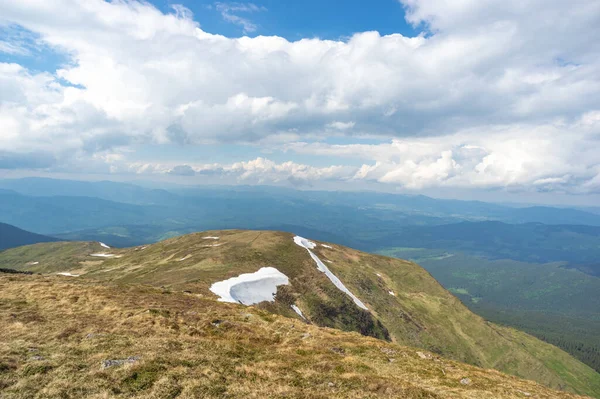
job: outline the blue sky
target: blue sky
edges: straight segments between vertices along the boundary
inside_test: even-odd
[[[294,185],[304,188],[371,189],[416,193],[424,192],[457,197],[594,203],[600,192],[600,48],[600,3],[593,0],[558,1],[472,0],[445,2],[436,0],[248,2],[101,0],[8,0],[0,3],[0,177],[33,175],[140,180],[175,180],[191,184],[259,184]]]
[[[324,39],[338,40],[350,36],[354,33],[375,30],[383,34],[400,33],[404,35],[415,35],[415,30],[404,20],[404,10],[400,2],[393,0],[381,0],[370,2],[351,0],[342,2],[307,0],[278,1],[274,0],[251,2],[261,10],[249,12],[235,12],[235,14],[247,19],[256,25],[256,31],[244,32],[243,27],[224,20],[214,1],[180,1],[176,2],[156,0],[151,2],[162,10],[167,11],[173,3],[183,4],[195,14],[203,29],[209,32],[222,34],[233,38],[245,34],[250,36],[263,35],[277,35],[292,41],[307,38],[317,37]]]

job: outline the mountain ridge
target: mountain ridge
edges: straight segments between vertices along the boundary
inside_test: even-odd
[[[192,294],[163,288],[129,284],[119,284],[60,276],[42,276],[4,275],[0,272],[0,290],[3,294],[0,310],[0,335],[12,345],[0,345],[0,386],[3,398],[12,399],[27,397],[154,398],[262,398],[266,397],[363,399],[368,398],[442,399],[451,398],[480,399],[558,398],[571,399],[584,397],[551,390],[534,382],[449,360],[425,351],[398,345],[353,333],[319,327],[271,313],[258,307],[224,303]]]
[[[562,351],[519,331],[490,323],[470,312],[459,300],[444,289],[423,269],[414,263],[365,253],[331,243],[315,242],[314,253],[367,307],[368,312],[356,307],[351,298],[337,288],[317,268],[306,249],[294,243],[293,234],[267,231],[228,230],[197,233],[171,239],[153,245],[108,250],[97,243],[64,243],[42,244],[6,251],[0,254],[0,263],[12,268],[47,273],[67,273],[97,280],[126,284],[145,284],[167,287],[213,298],[209,288],[214,283],[246,273],[252,273],[265,266],[273,266],[289,277],[290,285],[278,287],[276,301],[263,303],[257,306],[274,313],[301,319],[291,307],[296,304],[308,320],[317,325],[352,331],[385,339],[387,334],[396,343],[424,348],[451,358],[483,367],[494,368],[522,377],[534,379],[547,386],[600,396],[600,375]],[[34,267],[23,266],[32,261],[41,262]],[[216,241],[206,237],[219,237]]]
[[[62,241],[58,238],[42,235],[30,232],[9,224],[0,222],[0,251],[5,249],[38,243]]]

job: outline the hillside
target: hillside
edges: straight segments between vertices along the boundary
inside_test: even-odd
[[[248,231],[232,230],[200,233],[179,237],[148,246],[123,249],[106,249],[95,243],[53,243],[13,249],[0,253],[0,263],[3,267],[47,273],[68,273],[92,279],[131,284],[147,284],[182,291],[208,298],[216,298],[211,289],[212,284],[246,273],[254,273],[264,267],[274,267],[289,280],[289,285],[279,285],[275,302],[264,302],[259,305],[263,309],[300,320],[304,317],[316,325],[353,331],[405,345],[424,348],[453,359],[486,368],[494,368],[521,377],[535,380],[550,387],[600,397],[600,375],[559,349],[519,331],[490,323],[469,311],[459,300],[444,289],[422,267],[410,262],[361,252],[333,244],[317,243],[311,246],[308,240],[295,241],[293,234],[264,231]],[[332,277],[320,272],[317,268],[329,268]],[[235,289],[248,288],[241,285]]]
[[[4,250],[4,249],[44,242],[52,242],[59,241],[59,239],[29,232],[8,224],[0,223],[0,250]]]
[[[432,354],[359,335],[315,326],[269,313],[258,308],[218,302],[195,294],[137,285],[100,284],[91,280],[57,276],[0,275],[0,336],[4,337],[0,350],[0,390],[4,399],[37,397],[86,398],[360,398],[444,399],[449,398],[493,399],[534,398],[576,398],[575,395],[553,391],[534,382],[444,359]]]

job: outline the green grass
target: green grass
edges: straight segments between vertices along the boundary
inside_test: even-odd
[[[62,247],[43,247],[21,248],[0,253],[0,263],[16,269],[28,269],[45,273],[68,272],[79,274],[84,278],[122,284],[145,284],[163,288],[165,297],[183,290],[204,298],[215,298],[208,288],[212,283],[271,265],[289,277],[290,285],[280,290],[277,302],[260,304],[263,309],[302,321],[289,307],[296,303],[311,322],[321,326],[356,332],[405,345],[423,348],[452,359],[487,368],[495,368],[524,378],[533,379],[551,387],[600,396],[600,375],[562,351],[535,338],[512,329],[491,324],[470,311],[454,296],[447,291],[426,271],[415,263],[366,253],[335,245],[330,249],[320,246],[314,250],[327,265],[371,311],[367,312],[356,307],[351,299],[340,291],[319,271],[305,249],[295,245],[290,234],[274,232],[229,230],[194,234],[175,238],[146,247],[104,250],[94,243],[85,244],[71,243]],[[120,258],[101,259],[88,257],[91,252],[110,252]],[[221,236],[219,247],[207,247],[212,241],[202,240],[204,235]],[[475,297],[486,297],[462,284],[456,284],[452,287],[464,288]],[[150,306],[155,317],[168,318],[161,313],[162,307]],[[554,364],[563,365],[571,373],[562,373]],[[35,259],[39,265],[26,265]]]
[[[563,268],[561,263],[549,264],[537,264],[505,260],[493,260],[462,254],[441,260],[434,258],[442,251],[434,249],[429,255],[427,250],[416,249],[413,253],[428,271],[476,313],[492,321],[521,329],[557,346],[567,351],[600,372],[600,343],[598,339],[600,328],[600,279],[574,270]],[[395,252],[394,248],[386,252]]]
[[[0,275],[0,336],[4,337],[0,350],[0,391],[5,399],[38,398],[199,398],[315,398],[391,398],[422,399],[465,398],[514,399],[526,397],[576,399],[575,395],[553,391],[534,382],[452,361],[420,350],[333,329],[321,328],[290,318],[270,314],[258,308],[222,303],[177,291],[165,296],[163,289],[137,285],[110,284],[91,280],[40,276]],[[135,361],[102,369],[101,364],[108,359],[126,359],[133,356]],[[459,382],[465,377],[472,381],[468,386]],[[212,322],[216,319],[223,321],[217,328]],[[43,360],[32,359],[32,354],[39,354]],[[157,303],[164,312],[147,311],[157,308]],[[40,321],[30,321],[33,313]]]

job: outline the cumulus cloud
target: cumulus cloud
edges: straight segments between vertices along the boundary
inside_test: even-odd
[[[556,1],[474,0],[451,2],[436,0],[402,0],[408,21],[427,33],[413,37],[361,32],[344,41],[305,39],[292,42],[278,36],[229,38],[203,31],[188,8],[176,6],[167,14],[142,1],[66,0],[15,0],[0,2],[0,27],[17,27],[41,47],[51,49],[68,60],[58,71],[36,72],[16,64],[0,63],[0,150],[7,154],[45,153],[68,164],[122,147],[144,144],[265,143],[292,136],[299,142],[289,150],[363,159],[363,167],[332,166],[331,170],[296,164],[273,164],[265,160],[218,166],[218,171],[256,177],[259,170],[271,179],[313,179],[369,180],[416,189],[440,185],[493,187],[528,186],[533,189],[581,192],[598,190],[598,167],[600,83],[600,2],[593,0]],[[255,26],[234,17],[262,10],[250,3],[215,3],[216,10],[249,33]],[[387,138],[387,144],[332,146],[310,140],[331,136]],[[7,36],[0,45],[6,52],[21,52],[18,40]],[[124,161],[109,163],[113,171],[123,170]],[[200,170],[190,164],[195,173],[214,173],[215,169]]]
[[[196,175],[194,170],[191,166],[187,165],[177,165],[167,172],[168,174],[182,176],[192,176]]]

